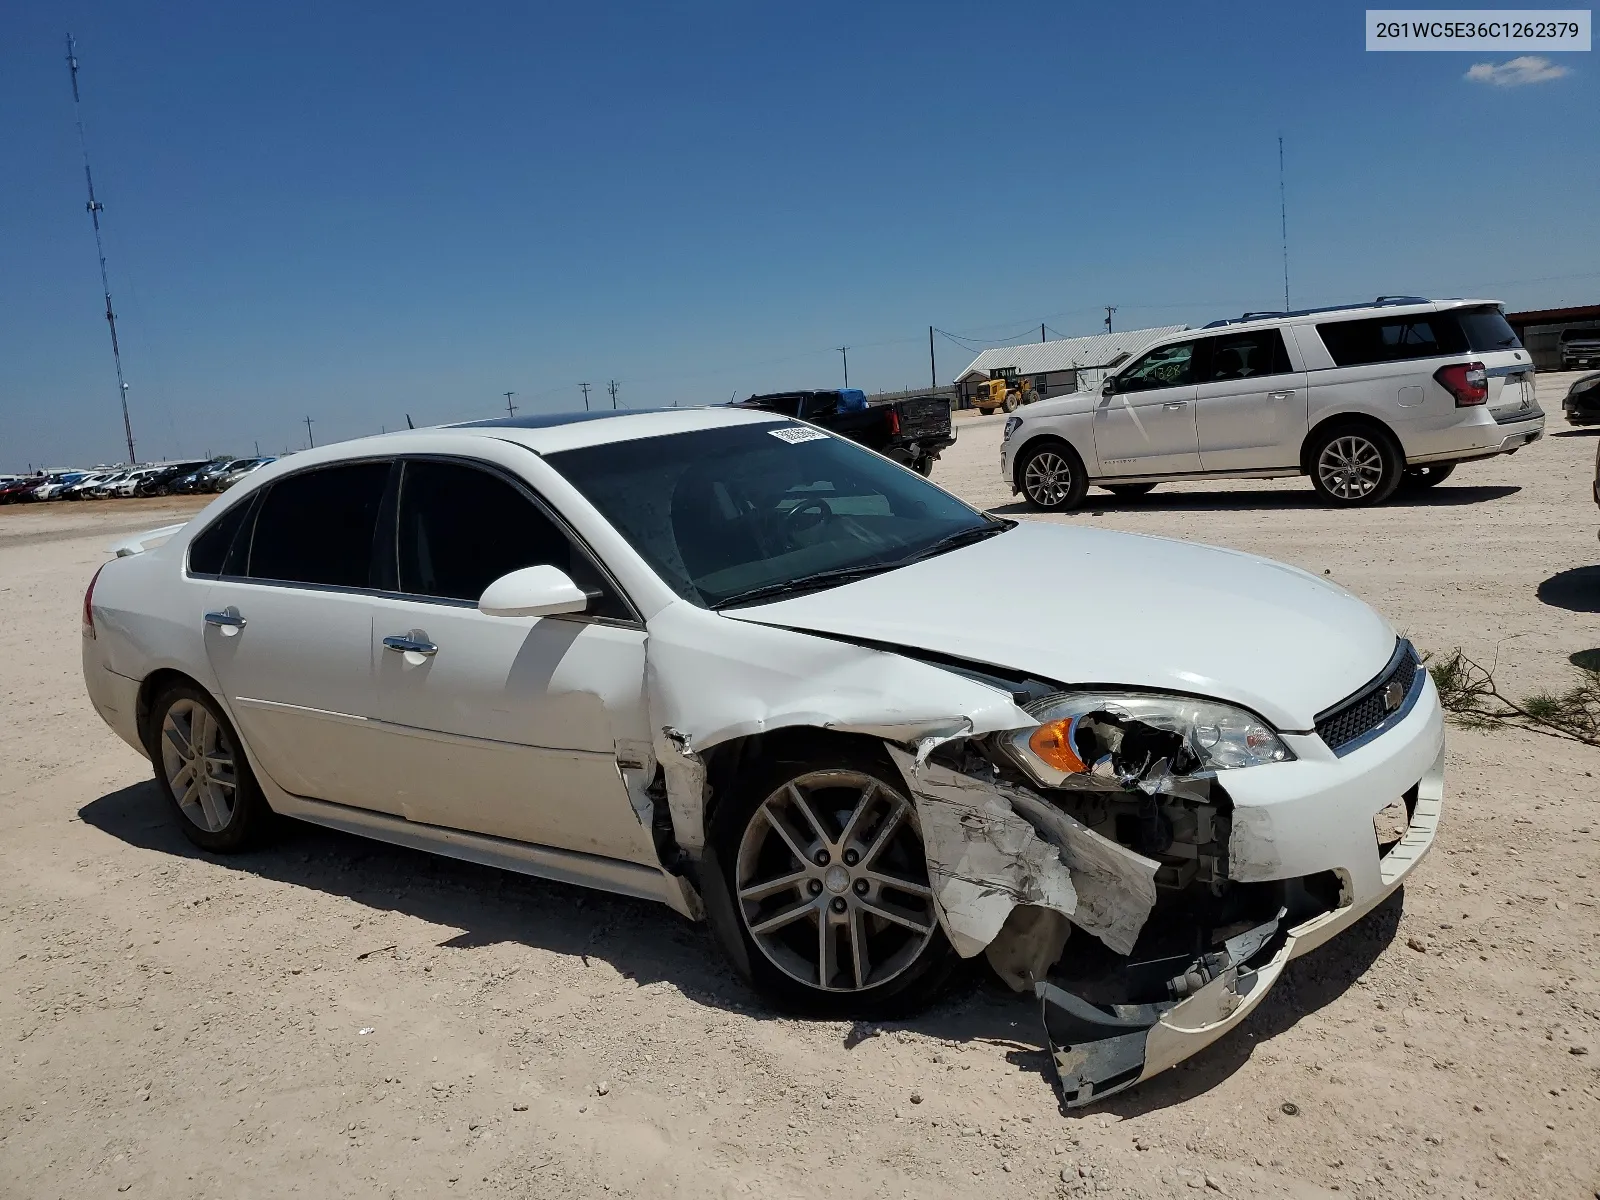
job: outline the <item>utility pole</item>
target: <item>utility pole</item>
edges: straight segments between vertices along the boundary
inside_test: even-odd
[[[307,427],[309,448],[314,448],[315,444],[312,434],[312,419],[307,415],[304,420]]]
[[[584,397],[585,410],[588,411],[590,407],[588,398],[591,385],[587,382],[583,382],[579,385]]]
[[[512,403],[512,399],[516,393],[513,391],[508,391],[503,394],[507,400],[508,417],[513,417],[516,411],[515,407]]]
[[[839,347],[843,360],[844,388],[849,389],[847,345]]]
[[[1040,338],[1042,344],[1047,340],[1046,335],[1046,328],[1044,323],[1041,323],[1040,330],[1041,336]]]
[[[75,41],[69,32],[67,38],[67,57],[73,93],[76,125],[84,164],[88,195],[87,210],[92,219],[105,301],[105,313],[110,332],[128,455],[130,465],[137,463],[127,400],[128,384],[124,381],[114,314],[99,219],[103,207],[95,197],[81,113],[81,102],[78,85],[78,64],[75,54]]]
[[[934,327],[930,325],[929,330],[930,379],[930,387],[937,388],[937,377],[934,340]]]
[[[608,388],[612,401],[614,411],[618,408],[617,398],[618,384],[614,379],[609,381]]]
[[[259,446],[259,441],[257,438],[254,443],[255,454],[257,458],[261,457]]]
[[[1112,321],[1113,314],[1118,310],[1116,306],[1105,306],[1106,317],[1104,322],[1107,334],[1113,332]]]
[[[1280,185],[1280,225],[1284,281],[1284,312],[1290,311],[1289,273],[1287,247],[1286,216],[1286,202],[1284,178],[1284,161],[1283,138],[1280,134],[1278,140]]]

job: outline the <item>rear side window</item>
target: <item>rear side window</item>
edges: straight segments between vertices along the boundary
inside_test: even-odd
[[[1321,323],[1316,327],[1335,364],[1341,367],[1436,357],[1465,352],[1469,347],[1454,313],[1428,313],[1413,315]]]
[[[188,556],[189,570],[192,574],[214,576],[222,574],[229,555],[248,514],[254,507],[252,499],[234,505],[215,520],[191,542]]]
[[[490,472],[457,462],[411,461],[404,464],[397,513],[399,591],[407,594],[476,603],[490,583],[513,570],[539,565],[557,566],[593,597],[586,611],[589,615],[628,619],[631,613],[583,549],[575,545],[560,526],[515,485]]]
[[[374,535],[390,471],[389,462],[361,462],[309,471],[274,483],[260,505],[249,555],[248,574],[253,578],[327,586],[368,587],[371,573]]]
[[[1288,373],[1291,368],[1282,336],[1277,328],[1209,338],[1209,353],[1199,381],[1203,383],[1246,379]]]

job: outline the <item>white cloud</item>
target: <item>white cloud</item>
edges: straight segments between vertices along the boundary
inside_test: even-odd
[[[1546,58],[1539,56],[1521,56],[1499,64],[1479,63],[1471,66],[1464,78],[1470,81],[1484,83],[1499,87],[1512,87],[1551,81],[1569,74],[1568,68],[1556,65]]]

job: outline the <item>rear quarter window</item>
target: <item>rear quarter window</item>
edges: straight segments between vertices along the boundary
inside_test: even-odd
[[[1453,314],[1459,322],[1470,350],[1477,352],[1489,352],[1522,348],[1522,343],[1499,309],[1493,306],[1460,310]]]
[[[1317,331],[1335,364],[1342,367],[1440,357],[1468,350],[1467,338],[1453,313],[1426,313],[1412,315],[1318,323]]]

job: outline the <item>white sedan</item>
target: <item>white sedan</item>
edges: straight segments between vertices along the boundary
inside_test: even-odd
[[[983,954],[1006,981],[1041,995],[1065,1099],[1079,1104],[1171,1066],[1246,1018],[1290,959],[1345,929],[1395,890],[1431,843],[1442,798],[1443,726],[1438,697],[1412,649],[1372,609],[1329,582],[1266,560],[1185,542],[994,518],[852,442],[771,413],[718,408],[505,420],[395,433],[318,449],[263,467],[187,523],[125,543],[90,583],[82,614],[84,675],[93,704],[115,731],[153,761],[158,787],[187,836],[211,852],[247,847],[278,814],[499,867],[657,900],[710,923],[736,968],[776,1005],[838,1014],[903,1010],[929,1000],[958,960]]]

